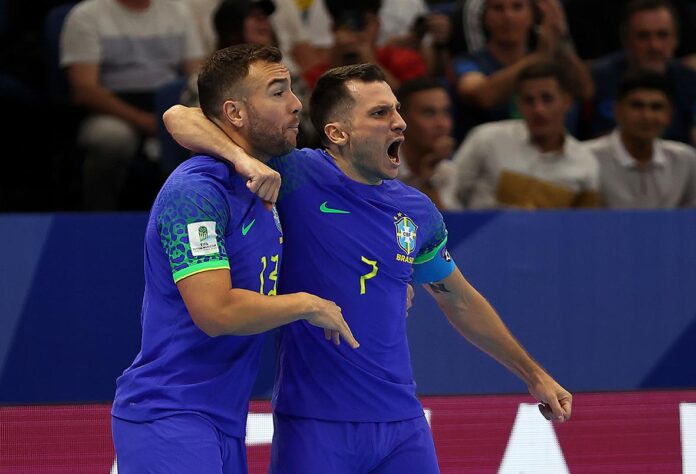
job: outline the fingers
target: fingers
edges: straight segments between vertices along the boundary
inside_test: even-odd
[[[276,202],[279,192],[281,181],[280,174],[267,168],[265,169],[269,171],[262,170],[259,174],[255,175],[253,173],[246,183],[248,189],[257,195],[263,200],[267,202],[274,203]]]
[[[329,329],[325,329],[327,328],[323,329],[324,333],[324,336],[327,341],[331,340],[332,336],[332,331]]]
[[[407,312],[412,306],[412,302],[414,295],[414,290],[412,286],[413,285],[408,284],[407,287]]]
[[[360,345],[353,335],[348,325],[342,317],[339,325],[338,332],[345,341],[349,344],[352,349],[357,349]]]
[[[571,404],[569,399],[563,399],[557,400],[553,398],[547,403],[542,402],[538,406],[539,410],[544,417],[548,420],[554,421],[562,423],[570,419],[571,413]]]
[[[564,397],[559,397],[559,402],[562,410],[564,414],[564,421],[568,421],[570,419],[572,412],[572,396],[568,393],[563,396]]]
[[[333,343],[336,345],[340,345],[340,336],[339,332],[335,331],[331,331],[332,335]]]

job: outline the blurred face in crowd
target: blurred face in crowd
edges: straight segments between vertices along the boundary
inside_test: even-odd
[[[260,8],[255,8],[244,18],[243,27],[243,35],[245,42],[263,45],[266,46],[274,46],[274,34],[272,26],[268,17]]]
[[[523,117],[530,135],[533,141],[546,141],[563,136],[565,132],[564,118],[572,105],[572,100],[569,94],[561,88],[556,78],[551,77],[524,80],[520,85],[518,92],[518,107]]]
[[[672,58],[678,43],[676,28],[670,10],[663,8],[640,11],[633,14],[628,21],[625,42],[627,53],[633,65],[641,69],[651,70],[657,72],[664,72],[668,60]]]
[[[623,98],[616,103],[614,111],[617,123],[623,135],[638,141],[651,141],[659,137],[670,122],[672,111],[670,101],[663,91],[651,89],[637,89],[630,92]]]
[[[533,12],[531,0],[486,0],[483,21],[484,26],[489,35],[489,41],[504,44],[512,44],[527,43],[529,32],[533,25]]]
[[[445,90],[441,88],[433,88],[411,94],[404,105],[403,117],[408,125],[408,129],[404,133],[407,143],[415,149],[424,152],[431,150],[439,139],[451,134],[453,123],[450,111],[451,107],[449,98]]]
[[[334,25],[334,40],[333,53],[335,57],[334,65],[346,65],[364,62],[363,58],[366,50],[372,50],[375,46],[379,32],[379,21],[376,15],[369,12],[361,14],[362,22],[358,23],[346,21]]]

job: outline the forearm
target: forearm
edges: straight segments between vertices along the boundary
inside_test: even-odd
[[[594,82],[589,67],[577,55],[571,45],[561,45],[559,54],[561,59],[561,64],[566,63],[571,72],[569,77],[573,80],[574,92],[577,98],[584,100],[589,100],[594,96],[595,90]]]
[[[539,60],[542,56],[538,53],[534,53],[525,57],[519,61],[496,72],[473,85],[469,84],[466,79],[466,75],[460,78],[457,85],[457,93],[462,101],[480,108],[490,108],[508,100],[513,96],[516,87],[518,74],[522,69],[534,61]]]
[[[142,128],[143,122],[148,120],[152,113],[137,108],[129,104],[107,89],[100,86],[93,86],[91,87],[76,87],[73,91],[73,102],[77,105],[84,107],[95,112],[114,116],[119,118],[138,128]]]
[[[313,297],[306,293],[299,293],[275,296],[268,296],[244,289],[232,288],[225,293],[216,304],[210,305],[204,308],[189,308],[189,312],[198,326],[210,336],[229,335],[249,335],[258,334],[269,330],[301,319],[313,310]]]
[[[219,127],[205,116],[200,108],[175,105],[166,111],[163,116],[164,123],[168,131],[180,145],[194,152],[223,158],[235,164],[241,159],[250,159],[239,146],[234,143]]]
[[[513,336],[490,304],[460,274],[458,268],[455,275],[438,284],[427,289],[435,298],[439,306],[450,322],[468,341],[498,361],[521,379],[529,386],[534,385],[542,377],[546,375],[544,371],[528,354],[521,345]]]

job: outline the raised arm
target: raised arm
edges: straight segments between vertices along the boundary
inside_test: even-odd
[[[247,178],[247,187],[265,201],[271,205],[276,202],[280,186],[281,179],[279,174],[258,160],[247,154],[242,148],[237,145],[216,125],[205,117],[200,108],[191,108],[176,104],[164,113],[163,120],[168,131],[180,145],[192,151],[222,158],[232,163],[238,173]]]
[[[492,307],[481,294],[471,286],[457,268],[451,274],[442,280],[424,285],[426,289],[433,297],[452,325],[473,344],[497,360],[526,383],[529,391],[540,403],[539,409],[547,419],[562,422],[567,420],[571,417],[572,395],[562,387],[536,362],[528,354],[521,345],[513,336]]]

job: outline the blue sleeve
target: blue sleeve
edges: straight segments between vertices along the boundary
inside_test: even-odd
[[[439,281],[450,275],[456,267],[446,247],[448,233],[441,214],[429,200],[430,207],[428,218],[428,223],[425,227],[425,242],[414,260],[413,267],[413,281],[419,284]]]
[[[453,60],[452,65],[452,69],[455,78],[459,78],[465,74],[472,72],[481,72],[479,65],[475,62],[468,58],[461,58]]]
[[[157,229],[163,247],[169,261],[174,281],[177,282],[186,277],[204,271],[219,269],[230,269],[226,251],[224,237],[230,218],[227,204],[221,189],[207,179],[193,177],[189,175],[164,189],[158,201]]]

